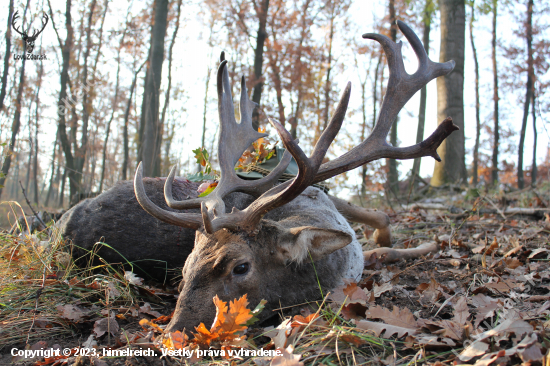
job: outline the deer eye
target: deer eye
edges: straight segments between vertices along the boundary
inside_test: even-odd
[[[249,263],[243,263],[234,267],[232,272],[236,275],[242,275],[246,274],[249,270],[250,266]]]

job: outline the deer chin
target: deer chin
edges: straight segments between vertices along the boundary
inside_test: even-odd
[[[189,336],[201,322],[209,329],[214,320],[216,313],[215,307],[212,301],[210,300],[199,298],[184,298],[180,296],[178,300],[174,314],[170,322],[164,331],[167,333],[172,333],[177,331],[186,332]]]

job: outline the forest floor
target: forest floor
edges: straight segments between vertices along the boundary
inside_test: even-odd
[[[302,306],[299,315],[285,317],[282,313],[272,326],[244,323],[223,332],[215,327],[196,331],[199,337],[188,339],[181,333],[163,334],[162,329],[170,319],[177,296],[177,288],[142,282],[132,274],[107,264],[94,268],[77,268],[58,235],[43,233],[17,237],[0,233],[0,364],[41,365],[114,366],[204,364],[259,365],[404,365],[421,364],[444,365],[550,365],[550,245],[549,185],[537,188],[508,193],[441,193],[412,205],[394,204],[391,213],[394,247],[407,248],[434,241],[440,245],[440,252],[427,257],[383,265],[383,258],[370,258],[366,261],[362,279],[356,283],[352,282],[323,295],[320,301]],[[374,246],[369,229],[355,224],[357,237],[367,250]],[[125,349],[155,352],[157,356],[139,356],[107,355],[109,351]],[[240,349],[278,351],[276,356],[226,355]],[[229,311],[236,310],[250,319],[253,314],[244,300],[230,304]],[[11,356],[25,351],[47,350],[53,357]],[[198,358],[196,351],[210,348],[227,352],[225,357],[204,355]],[[183,352],[183,356],[161,356],[162,349],[172,351],[173,355]],[[66,351],[65,355],[55,356],[54,350]],[[524,208],[521,216],[511,208]],[[225,304],[217,303],[222,314]],[[195,350],[191,357],[184,353]]]

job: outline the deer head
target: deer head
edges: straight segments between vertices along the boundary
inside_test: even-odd
[[[412,76],[405,72],[401,52],[401,42],[395,43],[385,36],[377,34],[364,34],[364,38],[374,39],[381,44],[388,60],[390,72],[387,90],[376,126],[367,139],[340,157],[321,165],[327,151],[343,123],[350,95],[351,85],[347,84],[332,119],[308,158],[286,129],[277,120],[269,120],[278,133],[286,149],[283,159],[271,173],[260,180],[248,181],[240,179],[235,172],[234,167],[242,153],[257,139],[265,135],[252,130],[252,110],[257,105],[248,98],[244,77],[241,82],[240,123],[236,123],[227,68],[223,53],[217,76],[218,105],[220,125],[218,148],[221,176],[218,187],[206,197],[179,201],[173,199],[171,191],[176,169],[172,170],[163,188],[167,206],[177,209],[201,208],[201,214],[171,212],[158,207],[147,197],[142,181],[142,167],[138,166],[134,181],[134,189],[138,202],[148,213],[165,222],[196,230],[195,247],[185,263],[176,312],[166,331],[190,330],[201,322],[213,321],[216,312],[211,300],[216,294],[225,301],[234,299],[246,293],[254,307],[262,298],[268,301],[263,317],[272,315],[269,310],[294,304],[319,297],[318,283],[327,289],[335,286],[346,274],[342,268],[351,266],[351,256],[357,255],[349,244],[355,240],[353,231],[325,194],[309,186],[377,159],[384,158],[409,159],[427,156],[440,160],[436,150],[443,140],[457,128],[449,118],[442,122],[431,136],[419,144],[404,148],[390,146],[385,139],[398,113],[412,95],[431,80],[452,71],[455,62],[435,63],[429,60],[419,39],[409,27],[399,21],[398,26],[411,44],[419,60],[418,70]],[[256,198],[245,209],[227,208],[222,199],[233,192],[242,192]],[[299,168],[298,175],[292,180],[275,185],[293,156]],[[309,204],[305,201],[315,195],[315,203]]]
[[[39,31],[33,30],[32,36],[27,35],[29,34],[25,30],[21,31],[16,25],[16,21],[19,16],[17,10],[12,17],[12,26],[15,31],[20,34],[22,38],[25,43],[25,48],[27,53],[32,53],[34,49],[36,38],[41,34],[48,22],[49,18],[47,14],[43,13],[42,23],[42,27]]]

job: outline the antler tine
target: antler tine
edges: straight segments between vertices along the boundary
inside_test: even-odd
[[[221,54],[217,77],[218,105],[220,125],[220,133],[218,143],[218,155],[220,163],[221,177],[219,184],[214,191],[205,197],[182,201],[173,200],[172,187],[175,172],[173,168],[166,181],[164,190],[166,201],[169,207],[179,209],[200,207],[203,202],[210,213],[216,210],[219,215],[225,214],[225,205],[222,198],[232,192],[243,192],[258,197],[273,186],[286,169],[292,158],[291,154],[286,152],[276,168],[264,178],[257,180],[243,180],[236,175],[234,167],[244,151],[256,140],[267,135],[256,131],[252,128],[252,111],[258,105],[249,99],[244,77],[241,78],[241,88],[240,111],[241,119],[240,124],[236,122],[226,61],[224,53]]]
[[[18,33],[22,36],[26,36],[26,32],[25,31],[21,32],[15,24],[15,23],[18,17],[19,19],[18,10],[13,14],[12,19],[12,26],[17,33]]]
[[[136,170],[134,181],[134,189],[138,203],[140,204],[143,209],[151,215],[162,221],[178,226],[197,230],[202,224],[202,217],[200,214],[180,213],[171,212],[161,208],[154,204],[147,196],[143,183],[143,177],[142,166],[141,161]]]
[[[348,83],[342,95],[336,111],[327,127],[318,141],[309,159],[287,130],[277,120],[269,119],[270,123],[275,127],[286,148],[296,160],[299,170],[298,175],[292,180],[274,187],[262,195],[243,211],[234,211],[229,215],[216,218],[209,223],[213,232],[225,228],[235,230],[239,228],[252,233],[261,219],[266,213],[291,201],[303,192],[313,181],[325,155],[329,147],[342,125],[349,101],[351,90],[351,83]]]
[[[45,28],[49,20],[49,19],[48,15],[44,12],[43,11],[42,27],[40,31],[36,34],[36,36],[40,34]],[[36,31],[37,30],[33,31],[36,32]],[[33,36],[34,38],[34,33]]]
[[[436,150],[444,139],[459,128],[449,118],[440,124],[432,135],[421,143],[405,148],[393,147],[386,142],[387,135],[399,112],[412,96],[430,81],[435,78],[450,73],[455,65],[454,61],[439,63],[434,62],[429,59],[420,41],[412,29],[402,22],[398,20],[397,25],[410,42],[419,62],[418,70],[412,76],[405,71],[401,49],[402,42],[396,43],[384,35],[368,33],[363,35],[363,38],[373,39],[380,43],[386,56],[390,73],[386,92],[376,125],[371,134],[366,140],[345,154],[321,166],[313,183],[319,182],[377,159],[384,158],[409,159],[425,156],[431,156],[439,160]]]

